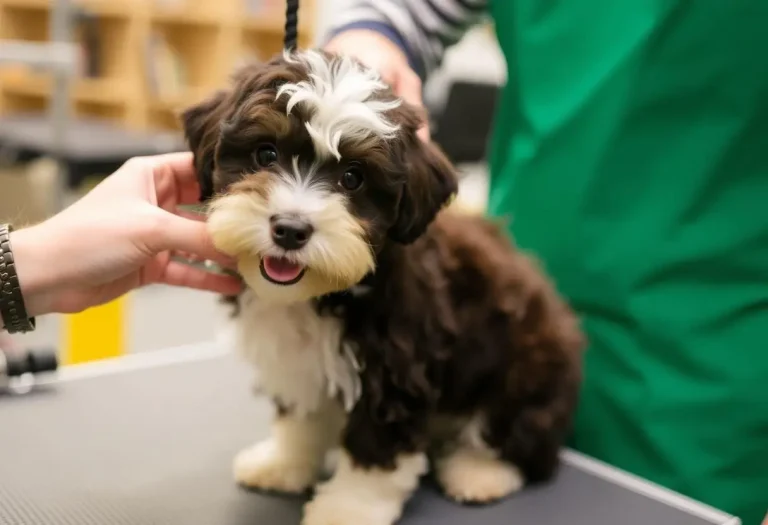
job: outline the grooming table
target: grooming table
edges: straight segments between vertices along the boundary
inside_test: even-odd
[[[267,434],[271,409],[265,401],[252,396],[250,369],[217,343],[134,355],[99,363],[61,369],[59,377],[22,394],[0,395],[0,525],[288,525],[299,524],[302,499],[250,492],[237,487],[230,472],[233,454]],[[563,451],[564,466],[553,484],[528,489],[500,503],[484,507],[464,507],[446,500],[428,482],[406,507],[402,525],[739,525],[739,520],[575,453]]]

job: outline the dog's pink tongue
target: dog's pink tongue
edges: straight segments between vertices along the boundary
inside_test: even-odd
[[[264,257],[264,269],[268,276],[275,281],[280,282],[288,282],[298,277],[302,270],[301,266],[290,261],[284,258],[272,257]]]

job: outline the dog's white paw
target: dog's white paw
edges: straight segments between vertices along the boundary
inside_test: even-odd
[[[239,484],[254,489],[287,493],[302,493],[315,483],[318,473],[317,465],[306,457],[294,456],[280,448],[280,444],[272,440],[266,440],[240,452],[234,459],[234,477]]]
[[[524,477],[518,468],[511,464],[498,459],[488,452],[483,450],[459,449],[448,456],[439,460],[436,465],[437,477],[446,495],[456,501],[464,503],[489,503],[503,498],[520,490],[524,484]]]
[[[377,499],[361,498],[353,492],[334,491],[316,495],[314,499],[305,505],[302,525],[393,525],[400,517],[402,503],[399,498],[388,498],[383,494]]]

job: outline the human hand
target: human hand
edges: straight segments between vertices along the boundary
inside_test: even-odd
[[[131,159],[73,205],[38,225],[14,231],[11,237],[17,272],[29,315],[75,312],[110,301],[136,288],[153,283],[167,284],[235,295],[241,288],[240,281],[234,277],[213,273],[173,260],[172,256],[177,254],[199,260],[212,260],[224,267],[234,267],[234,263],[214,249],[202,217],[179,212],[178,206],[197,203],[200,191],[189,152]]]
[[[422,91],[422,82],[418,75],[411,69],[406,56],[400,48],[386,37],[373,30],[363,29],[350,29],[337,35],[326,44],[325,49],[330,52],[351,56],[359,60],[367,66],[378,71],[384,81],[390,85],[396,94],[407,102],[419,108],[423,108]],[[419,130],[419,136],[424,140],[429,140],[430,136],[429,126],[426,121],[424,126]]]

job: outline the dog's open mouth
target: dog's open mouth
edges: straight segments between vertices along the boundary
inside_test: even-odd
[[[280,285],[289,285],[294,284],[301,280],[305,272],[305,268],[299,264],[294,263],[283,257],[274,257],[269,256],[262,258],[260,268],[263,277],[270,282]]]

